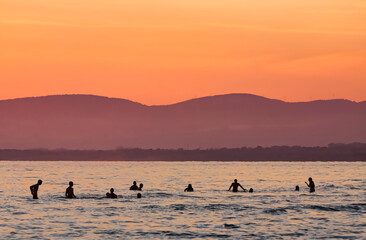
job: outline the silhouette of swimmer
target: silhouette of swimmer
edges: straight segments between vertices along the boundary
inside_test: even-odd
[[[306,182],[305,181],[306,185],[310,188],[310,193],[313,192],[315,192],[315,184],[310,176],[308,179],[309,180],[309,184]]]
[[[138,190],[138,187],[136,181],[134,181],[132,187],[131,185],[130,190]]]
[[[75,194],[74,196],[73,182],[71,180],[69,183],[69,187],[66,189],[65,196],[67,198],[76,198]]]
[[[183,191],[186,192],[193,192],[194,190],[191,184],[188,184],[188,187]]]
[[[233,192],[238,192],[238,187],[241,187],[245,193],[246,189],[243,188],[240,183],[237,182],[237,179],[234,179],[234,182],[233,182],[228,190],[228,191],[232,190],[230,189],[233,188]]]
[[[250,188],[249,191],[249,193],[253,193],[254,189],[253,191],[253,188]]]
[[[142,197],[141,193],[138,193],[137,196],[137,198],[141,198]]]
[[[33,197],[33,199],[38,199],[38,191],[40,184],[41,186],[43,181],[42,180],[38,180],[37,184],[35,184],[31,186],[30,185],[30,190]]]
[[[300,189],[298,185],[295,187],[295,191],[299,191]]]
[[[106,195],[107,198],[117,198],[117,195],[114,193],[114,189],[112,188],[111,187],[110,192],[107,192]]]
[[[137,190],[142,191],[143,185],[141,182]]]

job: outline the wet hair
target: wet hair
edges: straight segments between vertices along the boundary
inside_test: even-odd
[[[144,184],[140,183],[140,187],[143,187],[143,185]]]
[[[73,182],[71,180],[69,183],[70,186],[73,186]]]
[[[43,181],[40,179],[38,181],[39,186],[41,184],[42,184]]]
[[[112,189],[111,187],[110,192],[113,193],[114,191],[113,187]]]
[[[253,188],[250,188],[249,191],[251,194],[253,192]]]
[[[188,187],[192,188],[192,185],[190,184],[188,184]]]
[[[133,184],[136,185],[136,181],[133,181]]]
[[[234,179],[234,182],[237,182],[237,179]]]
[[[308,181],[309,179],[309,181],[313,181],[311,177],[309,177]]]
[[[142,197],[141,193],[138,193],[137,196],[137,198],[141,198]]]

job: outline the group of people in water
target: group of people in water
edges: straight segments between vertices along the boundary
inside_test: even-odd
[[[43,180],[38,180],[38,182],[30,187],[30,190],[33,197],[33,199],[38,199],[38,190],[40,185],[42,185]],[[234,181],[230,186],[228,190],[229,191],[238,192],[239,186],[245,193],[248,189],[243,188],[241,184],[236,180],[238,179],[234,179]],[[73,183],[74,182],[70,181],[65,193],[65,197],[68,198],[76,198],[75,193],[74,195]],[[311,177],[308,178],[309,183],[305,182],[305,184],[309,187],[310,193],[315,192],[315,184]],[[142,191],[143,186],[142,182],[138,187],[136,181],[134,181],[132,186],[128,189],[134,191]],[[111,191],[106,193],[106,198],[117,198],[117,196],[114,192],[114,187],[109,190]],[[184,192],[193,192],[194,190],[192,186],[192,184],[188,184],[187,188],[184,189]],[[295,191],[299,191],[301,187],[297,186],[296,185]],[[137,198],[141,198],[142,197],[141,193],[137,193]],[[248,192],[252,193],[254,191],[251,187]]]

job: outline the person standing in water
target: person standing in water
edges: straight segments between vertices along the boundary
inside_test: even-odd
[[[41,186],[43,181],[42,180],[38,180],[37,184],[30,186],[30,190],[33,197],[33,199],[38,199],[38,191],[40,184]]]
[[[106,195],[107,198],[117,198],[117,195],[114,193],[114,189],[112,188],[111,187],[110,192],[107,192]]]
[[[315,192],[315,184],[312,179],[311,177],[308,178],[309,182],[310,183],[305,182],[308,187],[309,187],[310,191],[310,193]]]
[[[298,185],[295,187],[295,191],[300,191],[300,189]]]
[[[138,190],[138,187],[136,181],[134,181],[132,186],[131,186],[129,190]]]
[[[237,179],[234,179],[234,182],[233,182],[228,190],[229,191],[230,191],[232,187],[234,189],[231,191],[236,192],[238,192],[238,187],[241,187],[245,193],[246,189],[243,188],[240,183],[237,182]]]
[[[186,192],[193,192],[194,190],[191,184],[188,184],[188,187],[183,191]]]
[[[143,185],[141,182],[138,189],[136,190],[141,191],[142,191]]]
[[[65,195],[66,198],[76,198],[76,196],[74,194],[73,186],[73,182],[71,181],[69,182],[69,186],[66,190]]]

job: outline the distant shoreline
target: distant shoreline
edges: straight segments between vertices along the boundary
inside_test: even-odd
[[[0,149],[0,161],[150,161],[173,162],[189,162],[194,161],[209,162],[213,161],[228,162],[271,162],[275,161],[298,162],[313,162],[317,161],[332,162],[361,162],[366,161],[366,143],[353,143],[351,144],[330,144],[326,147],[279,146],[267,147],[245,148],[247,147],[237,148],[203,149],[195,149],[191,150],[183,149],[146,149],[134,148],[110,150],[58,150],[36,149],[30,150],[8,149]]]

